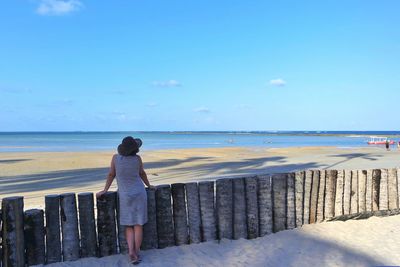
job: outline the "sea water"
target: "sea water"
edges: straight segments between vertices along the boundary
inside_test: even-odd
[[[143,142],[142,150],[174,149],[185,148],[202,148],[225,147],[274,147],[278,148],[285,147],[324,146],[347,147],[366,147],[370,135],[381,135],[392,136],[392,140],[400,141],[400,132],[297,132],[282,132],[276,131],[274,132],[6,132],[0,133],[0,152],[23,152],[46,151],[82,151],[115,150],[120,143],[123,137],[130,135],[136,138],[141,138]]]

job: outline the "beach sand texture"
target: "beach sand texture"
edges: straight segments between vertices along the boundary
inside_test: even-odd
[[[250,174],[260,174],[286,172],[309,169],[357,169],[394,168],[400,166],[400,150],[387,151],[379,147],[359,148],[309,147],[293,148],[210,148],[146,151],[141,153],[149,179],[153,185],[206,180],[213,180],[217,177],[230,176],[242,176]],[[0,153],[0,198],[18,195],[25,197],[25,208],[43,208],[44,196],[50,194],[58,194],[68,192],[97,192],[103,188],[113,151],[103,152],[48,152]],[[116,182],[110,190],[116,190]]]
[[[223,240],[219,243],[215,242],[210,242],[192,245],[186,245],[158,250],[143,251],[143,262],[138,266],[147,267],[168,267],[183,266],[187,267],[202,266],[250,266],[255,267],[306,266],[392,266],[400,264],[399,242],[400,238],[400,215],[385,218],[373,217],[366,220],[339,222],[327,222],[319,224],[307,225],[297,229],[284,231],[252,240]],[[86,267],[131,266],[126,255],[116,255],[102,258],[88,258],[73,262],[66,262],[46,265],[50,267]]]

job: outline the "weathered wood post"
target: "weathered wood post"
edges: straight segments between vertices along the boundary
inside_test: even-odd
[[[187,204],[188,213],[189,235],[189,241],[192,245],[192,243],[201,243],[201,220],[200,207],[199,194],[198,185],[195,181],[191,183],[186,183],[185,185]]]
[[[379,210],[387,210],[388,208],[388,201],[389,203],[388,194],[388,170],[386,169],[382,169],[381,172],[380,188],[379,201]]]
[[[259,237],[259,214],[258,207],[257,184],[257,177],[253,176],[255,177],[249,177],[245,178],[246,211],[247,219],[247,235],[249,239],[253,239]]]
[[[260,236],[264,236],[273,233],[273,208],[272,195],[272,191],[271,176],[258,176],[258,196],[259,206]]]
[[[287,229],[294,229],[296,226],[296,216],[295,195],[295,175],[294,173],[290,173],[288,174],[287,175]]]
[[[153,249],[158,248],[157,224],[156,209],[156,190],[152,188],[146,188],[147,196],[147,203],[148,219],[147,223],[143,226],[144,237],[142,245],[143,250],[144,249]],[[124,237],[124,241],[126,245],[126,241]],[[127,252],[127,247],[126,250]]]
[[[37,209],[31,209],[24,212],[24,223],[25,233],[24,231],[25,239],[26,259],[28,266],[41,264],[45,264],[45,241],[44,214],[43,210]]]
[[[246,200],[245,185],[244,178],[237,178],[233,180],[233,239],[247,238],[247,228],[246,207]]]
[[[188,232],[187,213],[186,209],[185,190],[185,185],[182,183],[176,183],[171,185],[172,196],[173,200],[173,215],[174,225],[175,241],[175,245],[179,245],[188,244]]]
[[[352,170],[351,173],[352,178],[351,179],[351,194],[350,209],[350,213],[353,214],[358,213],[358,171],[356,170]]]
[[[217,237],[216,224],[215,208],[214,201],[214,182],[210,181],[204,181],[198,183],[199,189],[199,196],[201,216],[202,241],[209,241],[216,240]]]
[[[274,227],[273,228],[274,232],[281,231],[286,229],[286,191],[287,183],[285,174],[278,175],[273,175],[272,180],[272,184],[273,206],[273,223]]]
[[[217,217],[218,233],[218,237],[220,240],[225,238],[228,239],[233,239],[233,196],[232,183],[232,179],[218,179],[216,182],[216,199]]]
[[[171,189],[170,185],[158,185],[156,192],[156,213],[157,223],[158,245],[159,248],[166,248],[164,247],[174,246],[175,242],[174,237],[173,216],[172,212],[171,193]]]
[[[296,215],[296,226],[298,227],[302,226],[304,222],[303,218],[304,212],[304,196],[305,176],[305,171],[295,172],[295,195]]]
[[[344,207],[343,203],[344,199],[344,191],[345,175],[344,170],[338,170],[337,177],[336,189],[335,204],[335,216],[339,216],[343,215],[344,211]]]
[[[2,228],[3,230],[2,221],[2,213],[1,204],[0,207],[0,240],[2,240],[3,235]],[[3,256],[2,242],[0,242],[0,267],[2,266]]]
[[[79,259],[79,242],[78,221],[75,194],[71,193],[60,194],[60,211],[62,234],[62,253],[64,261],[74,261]]]
[[[365,170],[360,170],[358,174],[359,181],[358,186],[359,206],[359,213],[364,213],[367,211],[366,208],[366,194],[367,176],[367,171]]]
[[[326,185],[325,206],[325,218],[328,219],[334,217],[335,207],[335,200],[337,171],[333,170],[327,170],[326,175]]]
[[[325,198],[326,184],[326,171],[324,170],[323,169],[320,173],[320,179],[318,195],[317,217],[317,222],[321,222],[323,221],[325,217],[324,216]]]
[[[320,175],[320,171],[318,170],[313,170],[312,173],[313,173],[312,178],[311,196],[310,201],[310,219],[309,223],[315,223],[317,220],[317,215],[318,195],[319,185]]]
[[[366,211],[368,212],[372,211],[372,204],[373,200],[372,187],[373,187],[372,185],[373,177],[372,179],[373,173],[373,171],[371,170],[367,170],[366,190]]]
[[[2,229],[3,233],[2,237],[3,259],[2,263],[4,267],[21,267],[25,266],[25,251],[24,232],[24,228],[23,197],[8,197],[2,199],[2,215],[3,227]]]
[[[94,213],[94,200],[93,193],[79,193],[78,196],[79,223],[80,227],[80,232],[81,256],[82,258],[89,257],[97,257],[97,240],[95,220]]]
[[[310,212],[311,196],[312,180],[313,172],[310,170],[306,170],[308,171],[305,171],[304,190],[304,197],[303,221],[304,224],[309,224],[310,222]]]
[[[46,229],[46,263],[48,264],[52,263],[61,262],[62,258],[61,255],[61,236],[60,229],[61,225],[60,218],[60,195],[46,195],[45,198],[45,207]]]
[[[374,169],[372,173],[372,210],[375,211],[379,210],[379,206],[380,188],[381,172],[382,171],[378,169]]]
[[[117,243],[116,220],[116,215],[115,217],[116,210],[117,192],[107,192],[97,199],[97,220],[98,238],[99,256],[102,257],[112,255],[117,253]]]
[[[389,169],[388,178],[388,193],[389,203],[388,208],[391,209],[395,209],[399,208],[398,199],[398,186],[397,173],[397,169]]]
[[[351,203],[352,185],[352,178],[351,171],[349,170],[345,170],[344,173],[344,186],[343,205],[343,211],[344,215],[347,215],[351,213]]]

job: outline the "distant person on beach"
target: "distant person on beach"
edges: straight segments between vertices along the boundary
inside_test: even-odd
[[[397,144],[397,148],[400,149],[400,140]]]
[[[132,264],[139,264],[141,260],[139,254],[143,236],[143,226],[147,221],[147,195],[144,184],[148,187],[152,188],[148,180],[146,172],[144,170],[142,160],[137,154],[142,143],[141,139],[135,139],[130,136],[126,136],[118,147],[118,154],[113,155],[109,172],[104,189],[96,194],[96,197],[99,198],[108,191],[115,177],[117,179],[119,203],[119,214],[120,224],[125,226],[125,234],[128,246],[130,259]]]
[[[390,144],[389,140],[386,140],[385,146],[386,146],[387,151],[391,150],[390,149]]]

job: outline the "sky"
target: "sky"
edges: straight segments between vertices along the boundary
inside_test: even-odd
[[[324,1],[243,1],[231,0],[207,1],[121,0],[109,1],[87,0],[5,0],[0,2],[0,131],[135,131],[288,130],[399,130],[400,124],[399,108],[400,94],[400,0]]]

